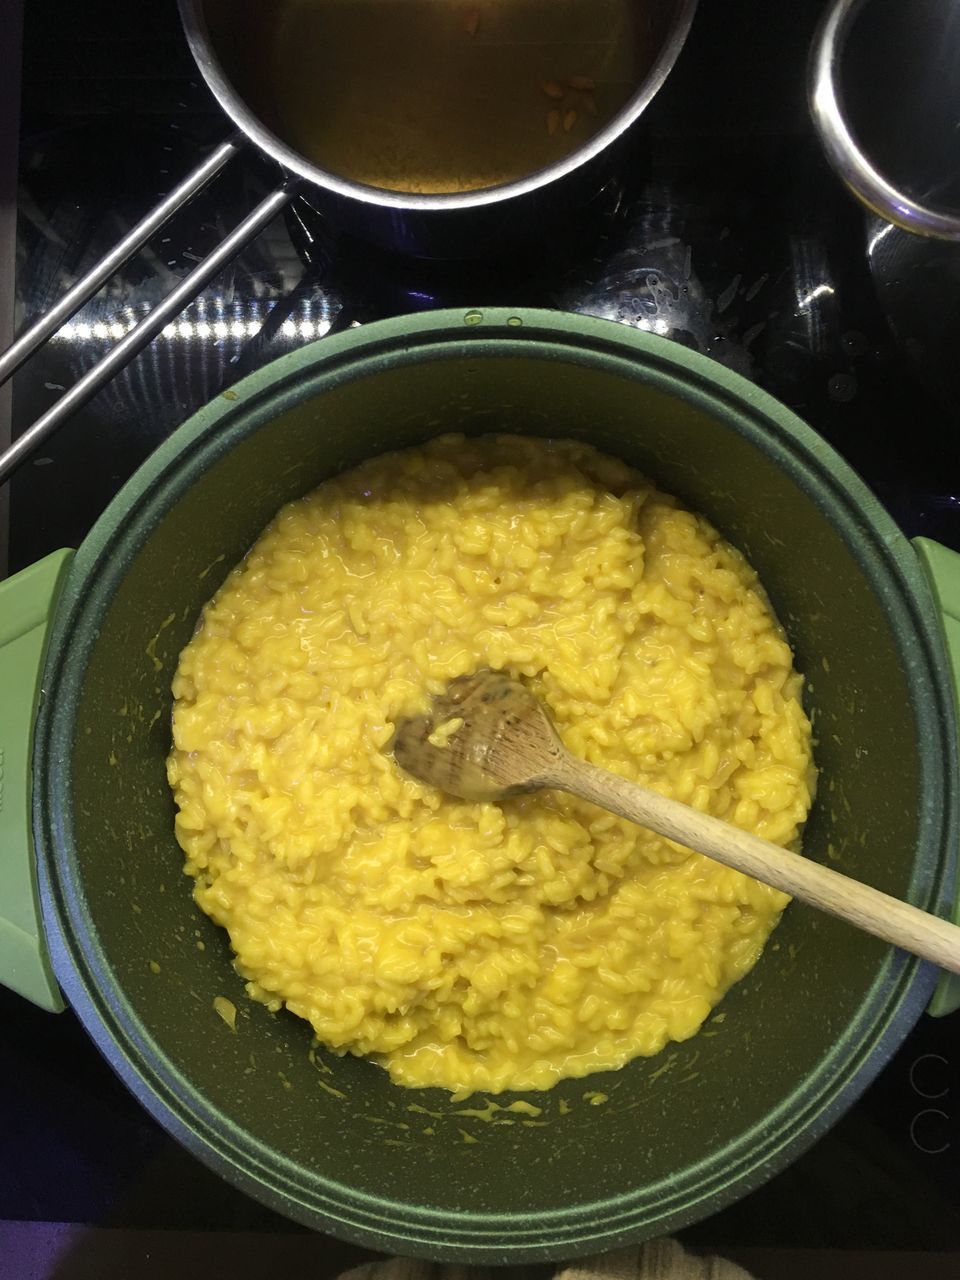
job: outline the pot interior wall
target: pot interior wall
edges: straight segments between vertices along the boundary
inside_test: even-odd
[[[122,990],[146,1032],[194,1089],[220,1110],[222,1129],[237,1141],[283,1152],[305,1203],[313,1179],[340,1180],[372,1196],[456,1212],[540,1213],[650,1188],[650,1206],[668,1207],[698,1166],[757,1125],[757,1139],[776,1130],[799,1090],[828,1055],[842,1051],[885,954],[881,945],[805,907],[792,905],[754,972],[730,994],[699,1036],[621,1071],[564,1083],[548,1094],[528,1095],[543,1115],[471,1116],[483,1103],[453,1104],[444,1093],[400,1090],[373,1064],[312,1049],[309,1028],[291,1015],[274,1016],[247,1000],[224,937],[194,906],[172,831],[173,807],[165,778],[173,670],[201,608],[280,504],[367,456],[451,430],[479,433],[502,430],[587,439],[636,465],[705,514],[755,563],[790,634],[815,718],[821,791],[806,836],[806,852],[897,895],[908,890],[917,839],[917,734],[906,681],[889,624],[858,563],[810,496],[720,415],[677,399],[639,373],[524,355],[505,356],[481,349],[375,369],[315,394],[307,372],[281,403],[238,402],[237,423],[183,462],[193,481],[167,486],[165,517],[126,541],[127,563],[83,672],[69,783],[76,865],[109,983]],[[214,997],[228,996],[239,1009],[235,1034],[214,1012]]]

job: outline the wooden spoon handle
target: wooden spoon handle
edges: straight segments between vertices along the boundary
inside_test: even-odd
[[[861,929],[955,973],[960,973],[960,927],[831,869],[670,798],[564,753],[544,785],[563,789],[847,921]]]

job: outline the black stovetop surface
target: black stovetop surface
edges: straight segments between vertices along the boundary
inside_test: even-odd
[[[821,5],[811,0],[771,6],[768,0],[702,0],[690,42],[576,244],[542,244],[509,262],[423,264],[370,252],[340,234],[318,245],[304,235],[295,211],[275,221],[196,302],[17,474],[10,488],[10,571],[62,545],[77,545],[108,500],[148,453],[193,410],[251,369],[336,327],[426,307],[508,303],[586,311],[663,333],[744,372],[803,416],[852,462],[910,535],[927,533],[960,550],[960,437],[950,384],[956,375],[930,335],[943,331],[932,307],[919,306],[928,328],[888,315],[890,274],[877,273],[877,232],[824,163],[805,114],[805,55]],[[16,283],[17,326],[46,307],[216,142],[229,132],[192,68],[172,0],[125,6],[33,0],[25,14]],[[0,991],[0,1233],[18,1223],[236,1233],[300,1232],[206,1171],[164,1134],[117,1082],[70,1013],[51,1017]],[[924,1018],[863,1099],[810,1153],[749,1198],[682,1234],[697,1247],[956,1251],[960,1273],[960,1021]],[[277,182],[273,167],[245,152],[69,323],[14,380],[13,433],[23,430]],[[0,1277],[82,1274],[13,1253],[0,1236]],[[316,1265],[331,1270],[347,1256],[342,1247],[316,1236]]]

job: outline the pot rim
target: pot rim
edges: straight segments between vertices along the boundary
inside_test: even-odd
[[[828,511],[873,585],[885,584],[888,613],[896,609],[909,672],[914,715],[926,730],[920,737],[920,841],[907,898],[927,910],[942,912],[950,900],[958,829],[958,746],[943,641],[933,625],[928,587],[910,546],[876,498],[829,445],[784,406],[735,373],[666,339],[595,318],[523,309],[431,312],[379,322],[307,345],[252,374],[189,419],[147,460],[109,506],[78,551],[54,623],[34,744],[34,826],[41,900],[54,968],[68,999],[103,1054],[149,1112],[188,1149],[219,1173],[290,1217],[367,1246],[445,1260],[499,1263],[567,1258],[611,1248],[700,1219],[746,1193],[807,1149],[852,1104],[885,1064],[924,1008],[938,977],[935,969],[890,948],[862,1005],[839,1041],[798,1090],[722,1149],[657,1185],[601,1201],[532,1214],[455,1213],[361,1192],[305,1169],[253,1137],[196,1092],[151,1036],[112,977],[110,964],[89,924],[72,842],[70,803],[57,798],[68,776],[80,676],[94,643],[92,622],[124,578],[118,546],[135,545],[147,535],[176,491],[290,403],[383,365],[459,356],[533,355],[612,369],[636,381],[652,382],[712,412],[773,457]]]
[[[601,130],[565,158],[508,183],[465,192],[427,194],[394,191],[350,180],[312,163],[265,126],[234,87],[214,50],[203,11],[203,0],[178,0],[181,20],[193,58],[210,90],[231,120],[253,143],[290,171],[319,188],[380,208],[428,212],[451,212],[498,204],[529,194],[570,175],[607,149],[640,117],[665,82],[686,41],[699,0],[677,0],[671,29],[632,98]]]

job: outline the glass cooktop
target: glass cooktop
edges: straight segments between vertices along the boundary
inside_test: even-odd
[[[960,443],[950,352],[930,336],[942,332],[936,308],[956,308],[960,253],[931,273],[928,293],[913,291],[906,319],[895,311],[903,283],[879,258],[878,233],[824,163],[804,103],[805,56],[822,3],[702,0],[688,45],[574,241],[539,237],[537,247],[511,259],[427,264],[370,250],[341,233],[318,237],[295,206],[271,224],[140,356],[42,448],[9,485],[9,571],[58,547],[77,545],[114,492],[154,447],[195,408],[265,361],[352,323],[437,306],[540,305],[595,314],[685,343],[748,376],[797,411],[850,459],[909,535],[924,533],[960,550]],[[233,1280],[293,1266],[328,1276],[367,1254],[284,1221],[220,1181],[165,1135],[112,1076],[71,1013],[49,1016],[0,991],[0,1279],[231,1274]],[[190,61],[172,0],[126,6],[34,0],[25,6],[14,285],[16,326],[44,309],[229,131]],[[960,1275],[960,1015],[939,1022],[925,1017],[862,1100],[817,1146],[765,1187],[680,1236],[691,1247],[735,1256],[762,1277]],[[245,150],[16,376],[9,420],[0,397],[0,429],[19,433],[49,406],[276,184],[276,170]],[[10,5],[0,77],[13,75],[16,4]],[[17,164],[8,137],[0,166]]]

